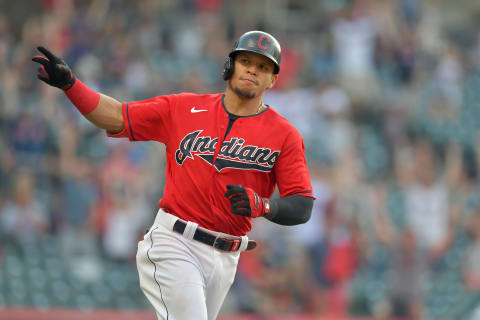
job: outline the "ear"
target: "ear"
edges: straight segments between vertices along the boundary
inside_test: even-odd
[[[267,87],[268,89],[272,88],[275,84],[278,78],[278,74],[272,74],[271,78],[271,82],[269,86]]]

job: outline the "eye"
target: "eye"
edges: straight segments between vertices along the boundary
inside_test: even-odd
[[[270,70],[270,66],[266,64],[262,64],[259,66],[260,70],[264,71],[268,71]]]

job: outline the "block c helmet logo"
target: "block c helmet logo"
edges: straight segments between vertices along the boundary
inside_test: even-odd
[[[263,45],[262,42],[265,38],[269,44],[272,40],[270,38],[265,35],[261,35],[259,38],[258,43],[257,41],[257,46],[263,50],[267,50],[268,48],[268,43],[267,45]]]

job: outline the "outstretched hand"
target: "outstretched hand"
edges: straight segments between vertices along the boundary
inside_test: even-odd
[[[33,57],[32,61],[39,63],[41,65],[38,69],[37,78],[52,86],[57,87],[63,90],[67,90],[72,87],[76,79],[71,70],[69,66],[61,59],[56,56],[47,49],[41,46],[36,48],[45,56],[38,55]]]
[[[227,189],[225,193],[225,197],[229,198],[231,205],[231,213],[233,214],[245,216],[254,218],[259,217],[266,215],[270,213],[270,203],[268,199],[260,197],[255,191],[250,188],[246,188],[240,185],[227,185]]]

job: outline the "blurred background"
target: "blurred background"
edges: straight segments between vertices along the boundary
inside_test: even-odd
[[[90,87],[124,102],[184,91],[201,93],[222,92],[226,86],[221,77],[224,59],[240,34],[256,28],[273,34],[282,44],[281,72],[277,86],[267,92],[264,101],[288,119],[303,135],[316,199],[312,218],[305,226],[283,227],[258,219],[249,235],[260,243],[257,249],[241,255],[237,276],[221,312],[222,319],[480,319],[480,0],[141,0],[74,0],[0,1],[0,319],[76,319],[73,315],[83,311],[81,319],[156,319],[139,288],[134,258],[138,240],[153,220],[163,189],[165,159],[162,144],[112,139],[83,119],[60,91],[36,80],[36,66],[30,59],[41,44],[66,60],[77,76]],[[68,316],[56,314],[53,309],[74,309]],[[110,315],[94,311],[107,309]]]

